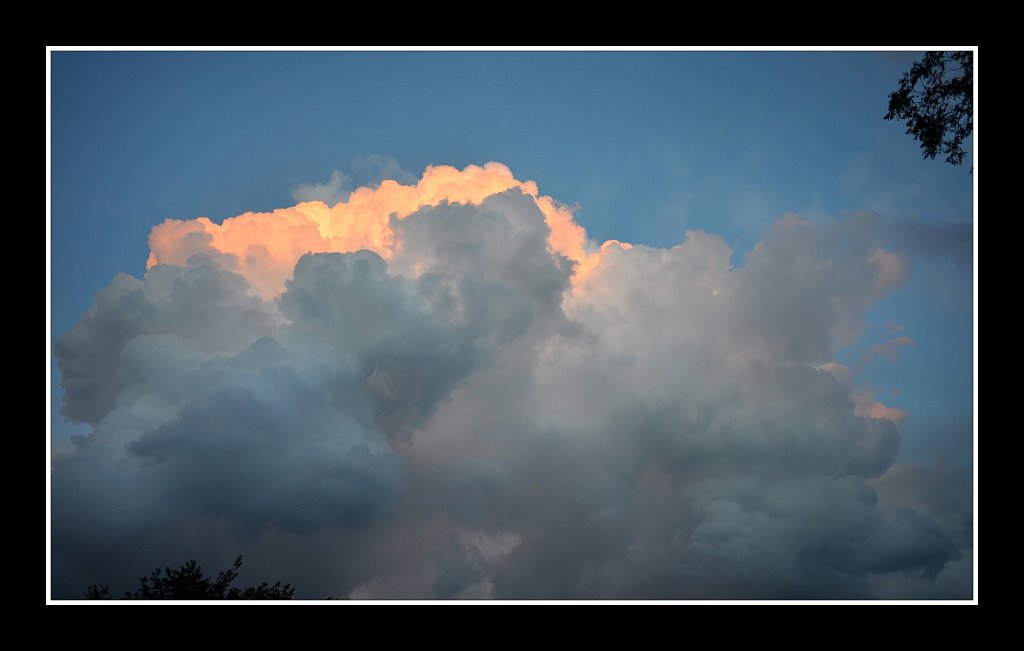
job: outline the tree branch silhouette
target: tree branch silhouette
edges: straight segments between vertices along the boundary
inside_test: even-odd
[[[244,558],[240,555],[229,569],[221,571],[214,577],[205,577],[197,560],[190,560],[177,569],[166,566],[162,572],[160,568],[153,569],[148,576],[140,577],[138,589],[134,592],[125,592],[123,599],[168,600],[244,600],[291,599],[295,589],[289,584],[263,582],[256,586],[241,588],[230,586],[235,581]],[[92,584],[85,589],[84,596],[88,599],[112,599],[109,586],[104,584]]]
[[[886,120],[900,119],[906,122],[906,132],[921,143],[923,157],[933,159],[941,152],[946,155],[946,162],[955,165],[961,165],[966,155],[961,143],[973,133],[973,53],[969,51],[928,52],[921,61],[915,62],[903,76],[897,90],[890,93]]]

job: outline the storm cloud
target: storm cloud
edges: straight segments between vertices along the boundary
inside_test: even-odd
[[[64,415],[93,429],[52,461],[53,595],[77,598],[86,584],[103,580],[120,590],[149,567],[196,558],[212,568],[244,553],[252,572],[295,583],[300,597],[411,598],[797,598],[970,597],[970,517],[964,478],[928,467],[893,465],[900,444],[896,413],[853,384],[834,352],[861,336],[865,310],[908,277],[905,257],[880,247],[881,225],[865,214],[825,223],[788,214],[774,222],[758,245],[738,260],[722,237],[696,230],[671,249],[589,240],[566,208],[494,163],[464,170],[429,168],[417,186],[389,182],[356,191],[334,207],[314,201],[270,214],[247,214],[218,225],[205,220],[166,222],[154,229],[149,270],[142,280],[119,274],[75,327],[55,342],[65,393]]]

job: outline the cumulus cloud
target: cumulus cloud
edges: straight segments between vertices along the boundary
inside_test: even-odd
[[[307,184],[301,185],[294,190],[293,195],[294,199],[301,202],[316,201],[332,206],[347,199],[351,191],[351,180],[346,174],[339,170],[334,170],[327,182],[316,184]]]
[[[419,180],[417,176],[402,168],[399,162],[394,157],[375,154],[365,156],[356,156],[351,160],[350,167],[354,178],[360,186],[377,186],[385,180],[392,180],[405,185],[414,185]]]
[[[453,203],[479,205],[486,197],[514,188],[529,196],[542,214],[549,230],[548,242],[553,251],[567,256],[577,262],[588,262],[584,230],[573,222],[571,212],[549,197],[539,195],[536,184],[517,180],[506,166],[494,162],[481,166],[471,165],[462,170],[447,166],[429,166],[416,184],[406,185],[387,178],[377,186],[357,188],[345,201],[332,205],[319,201],[307,201],[269,213],[246,213],[217,224],[204,217],[192,220],[166,220],[152,229],[149,239],[151,249],[147,269],[159,264],[184,265],[190,256],[201,252],[222,259],[226,266],[241,273],[261,296],[269,298],[280,293],[300,257],[307,252],[349,252],[367,248],[390,260],[397,247],[394,228],[401,220],[424,207]]]
[[[166,222],[153,229],[150,266],[143,280],[120,274],[55,347],[64,378],[66,415],[94,429],[52,462],[54,594],[75,597],[85,584],[101,580],[124,586],[148,566],[196,557],[211,565],[245,552],[266,575],[295,582],[305,596],[440,598],[836,598],[886,596],[969,596],[969,537],[963,536],[964,514],[921,487],[949,484],[949,477],[892,467],[899,445],[898,418],[875,408],[832,354],[861,333],[864,310],[906,278],[906,259],[879,246],[878,228],[858,217],[818,224],[787,214],[739,264],[723,238],[696,230],[671,249],[588,240],[567,209],[497,163],[464,169],[431,166],[415,184],[384,181],[331,206],[313,201],[267,214],[247,213],[218,225],[204,219]]]
[[[335,169],[328,180],[323,183],[302,184],[293,191],[293,197],[296,201],[303,202],[317,201],[330,206],[346,201],[355,187],[376,187],[386,180],[406,185],[415,185],[419,179],[401,167],[397,160],[390,156],[372,155],[353,158],[351,166],[352,174]]]

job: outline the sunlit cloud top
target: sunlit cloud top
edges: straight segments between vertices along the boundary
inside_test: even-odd
[[[346,252],[368,249],[390,260],[396,246],[391,218],[403,219],[420,208],[445,202],[477,205],[487,197],[515,187],[531,198],[543,214],[550,230],[549,243],[552,250],[580,263],[586,263],[588,246],[584,230],[573,221],[571,210],[549,197],[540,195],[534,181],[518,181],[504,164],[490,162],[483,166],[471,165],[462,170],[447,165],[429,166],[415,185],[405,185],[387,178],[376,187],[363,187],[353,191],[347,199],[331,206],[319,201],[307,201],[268,213],[246,213],[217,224],[204,217],[186,221],[169,219],[154,228],[150,236],[151,251],[146,268],[163,263],[184,264],[191,255],[201,251],[213,251],[231,256],[230,264],[247,278],[262,295],[271,296],[281,292],[298,258],[305,253]]]

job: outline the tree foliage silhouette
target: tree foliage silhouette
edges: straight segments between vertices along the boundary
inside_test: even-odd
[[[205,577],[197,561],[190,560],[176,570],[166,566],[162,572],[159,568],[154,569],[148,577],[140,577],[140,588],[134,592],[125,592],[123,598],[160,600],[165,599],[196,600],[240,600],[291,599],[295,590],[288,584],[282,584],[279,580],[272,585],[267,582],[251,587],[244,588],[232,587],[231,583],[237,578],[239,569],[243,562],[243,557],[239,555],[231,568],[218,573],[216,577]],[[109,585],[95,584],[87,587],[84,595],[89,599],[111,599]]]
[[[923,157],[934,159],[941,150],[949,164],[961,165],[966,155],[961,143],[973,132],[973,53],[969,51],[928,52],[921,61],[915,62],[902,78],[898,89],[889,94],[888,111],[884,120],[906,120],[907,132],[921,143]]]

